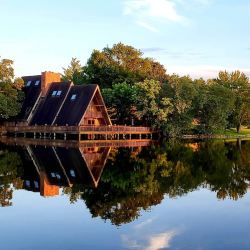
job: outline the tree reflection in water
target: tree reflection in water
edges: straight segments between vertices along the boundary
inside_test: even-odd
[[[116,225],[130,222],[137,218],[142,210],[148,210],[162,201],[165,195],[171,198],[179,197],[199,188],[204,187],[216,193],[219,199],[229,198],[236,200],[242,197],[247,191],[250,178],[250,141],[234,142],[212,141],[189,143],[166,142],[161,145],[153,145],[149,147],[135,148],[118,148],[114,149],[96,148],[92,149],[88,148],[72,149],[41,147],[36,148],[28,147],[18,148],[2,146],[0,157],[0,201],[2,206],[11,205],[12,194],[13,190],[22,188],[33,191],[39,192],[43,195],[58,195],[58,187],[63,187],[63,193],[69,196],[70,203],[81,199],[85,202],[93,217],[100,217],[105,220],[109,220]],[[25,184],[33,182],[37,184],[32,188]],[[51,156],[46,158],[47,153]],[[58,177],[53,179],[53,175]]]

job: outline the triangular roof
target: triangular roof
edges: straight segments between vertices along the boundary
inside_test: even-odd
[[[105,105],[101,96],[100,90],[97,84],[90,84],[88,85],[78,85],[72,86],[66,99],[64,102],[62,107],[55,120],[53,124],[60,126],[68,125],[73,126],[79,126],[89,105],[96,94],[100,95],[100,101],[104,107],[106,106]],[[105,113],[107,113],[106,114],[104,118],[106,119],[108,124],[111,124],[107,112],[105,107]],[[75,94],[75,98],[76,99],[72,100],[72,96],[74,96]]]

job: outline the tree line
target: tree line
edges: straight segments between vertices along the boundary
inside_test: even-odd
[[[217,131],[222,131],[228,128],[236,128],[238,133],[241,131],[242,125],[250,126],[250,84],[249,79],[243,72],[237,71],[231,72],[221,71],[216,78],[205,80],[203,78],[197,79],[193,79],[189,76],[168,75],[163,65],[151,58],[143,57],[143,53],[139,50],[121,43],[114,44],[112,48],[106,47],[102,50],[94,50],[87,62],[83,67],[77,58],[72,58],[68,67],[63,69],[63,76],[64,80],[70,80],[77,84],[87,84],[96,83],[100,86],[111,118],[114,124],[141,125],[151,126],[159,129],[166,135],[175,137],[176,136],[189,133],[213,133]]]
[[[239,134],[243,125],[246,126],[250,125],[250,84],[249,79],[243,72],[237,71],[231,72],[221,71],[216,78],[205,80],[203,78],[193,79],[189,76],[169,75],[164,66],[152,58],[144,57],[142,52],[134,47],[118,43],[111,47],[106,47],[101,50],[94,50],[84,66],[77,58],[73,58],[68,66],[63,69],[62,79],[66,81],[72,81],[76,84],[99,84],[110,116],[114,124],[140,125],[149,126],[159,129],[166,135],[172,137],[193,133],[207,134],[219,131],[223,132],[226,128],[236,128]],[[21,90],[23,84],[22,80],[14,77],[13,61],[3,58],[0,62],[0,119],[7,119],[16,115],[19,111],[22,104],[23,94]]]

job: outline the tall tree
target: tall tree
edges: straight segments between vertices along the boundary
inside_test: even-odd
[[[125,83],[118,83],[113,85],[112,88],[106,88],[102,90],[102,91],[109,114],[111,118],[112,119],[118,124],[126,124],[130,125],[135,115],[135,107],[137,95],[136,88],[124,82]]]
[[[97,50],[94,50],[89,59],[84,69],[84,75],[83,75],[85,83],[96,83],[103,87],[111,87],[112,84],[124,82],[131,84],[148,79],[153,79],[162,82],[166,80],[166,72],[165,68],[161,64],[150,58],[143,58],[143,53],[131,46],[125,45],[121,43],[114,44],[112,48],[106,47],[101,51]]]
[[[169,98],[173,106],[173,111],[170,116],[166,127],[168,134],[172,137],[178,136],[186,132],[191,128],[195,113],[194,110],[194,101],[198,94],[197,87],[198,83],[194,83],[192,79],[188,76],[179,77],[178,75],[169,76],[168,82],[163,85],[162,95]]]
[[[21,103],[23,96],[21,91],[19,90],[22,88],[23,84],[22,80],[20,78],[15,80],[14,75],[13,61],[8,59],[3,59],[1,60],[0,61],[0,119],[4,119],[17,115],[21,107]]]
[[[228,123],[228,117],[232,112],[234,105],[235,99],[230,90],[225,87],[218,84],[214,82],[213,84],[205,86],[205,90],[202,94],[204,95],[201,98],[203,101],[201,109],[199,111],[199,117],[202,129],[204,133],[212,132],[216,130],[221,130],[226,128]]]
[[[220,84],[231,90],[232,94],[236,96],[233,111],[231,117],[231,121],[234,126],[236,126],[237,132],[239,133],[241,129],[241,126],[245,124],[249,124],[250,120],[249,118],[250,116],[250,85],[249,78],[243,73],[239,71],[235,71],[230,73],[226,71],[220,71],[218,78],[214,80]]]
[[[161,97],[160,95],[162,87],[159,81],[145,79],[143,82],[136,83],[137,93],[137,114],[142,120],[145,124],[159,128],[164,128],[166,124],[173,109],[173,106],[169,98],[165,97]]]
[[[76,84],[82,84],[83,82],[83,67],[80,62],[77,58],[72,58],[70,63],[68,67],[67,68],[63,68],[63,72],[62,79],[66,81],[71,81],[75,83]]]

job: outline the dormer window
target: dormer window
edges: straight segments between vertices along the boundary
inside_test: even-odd
[[[52,97],[55,96],[56,96],[57,92],[58,91],[53,91],[52,93]]]
[[[62,92],[60,89],[58,92],[57,90],[57,96],[60,96]]]
[[[75,100],[77,95],[75,94],[72,95],[70,100],[73,100],[71,101]]]
[[[26,87],[29,87],[31,85],[32,81],[30,80],[26,83]]]
[[[35,86],[37,86],[41,83],[39,82],[41,81],[37,80],[36,79]]]

